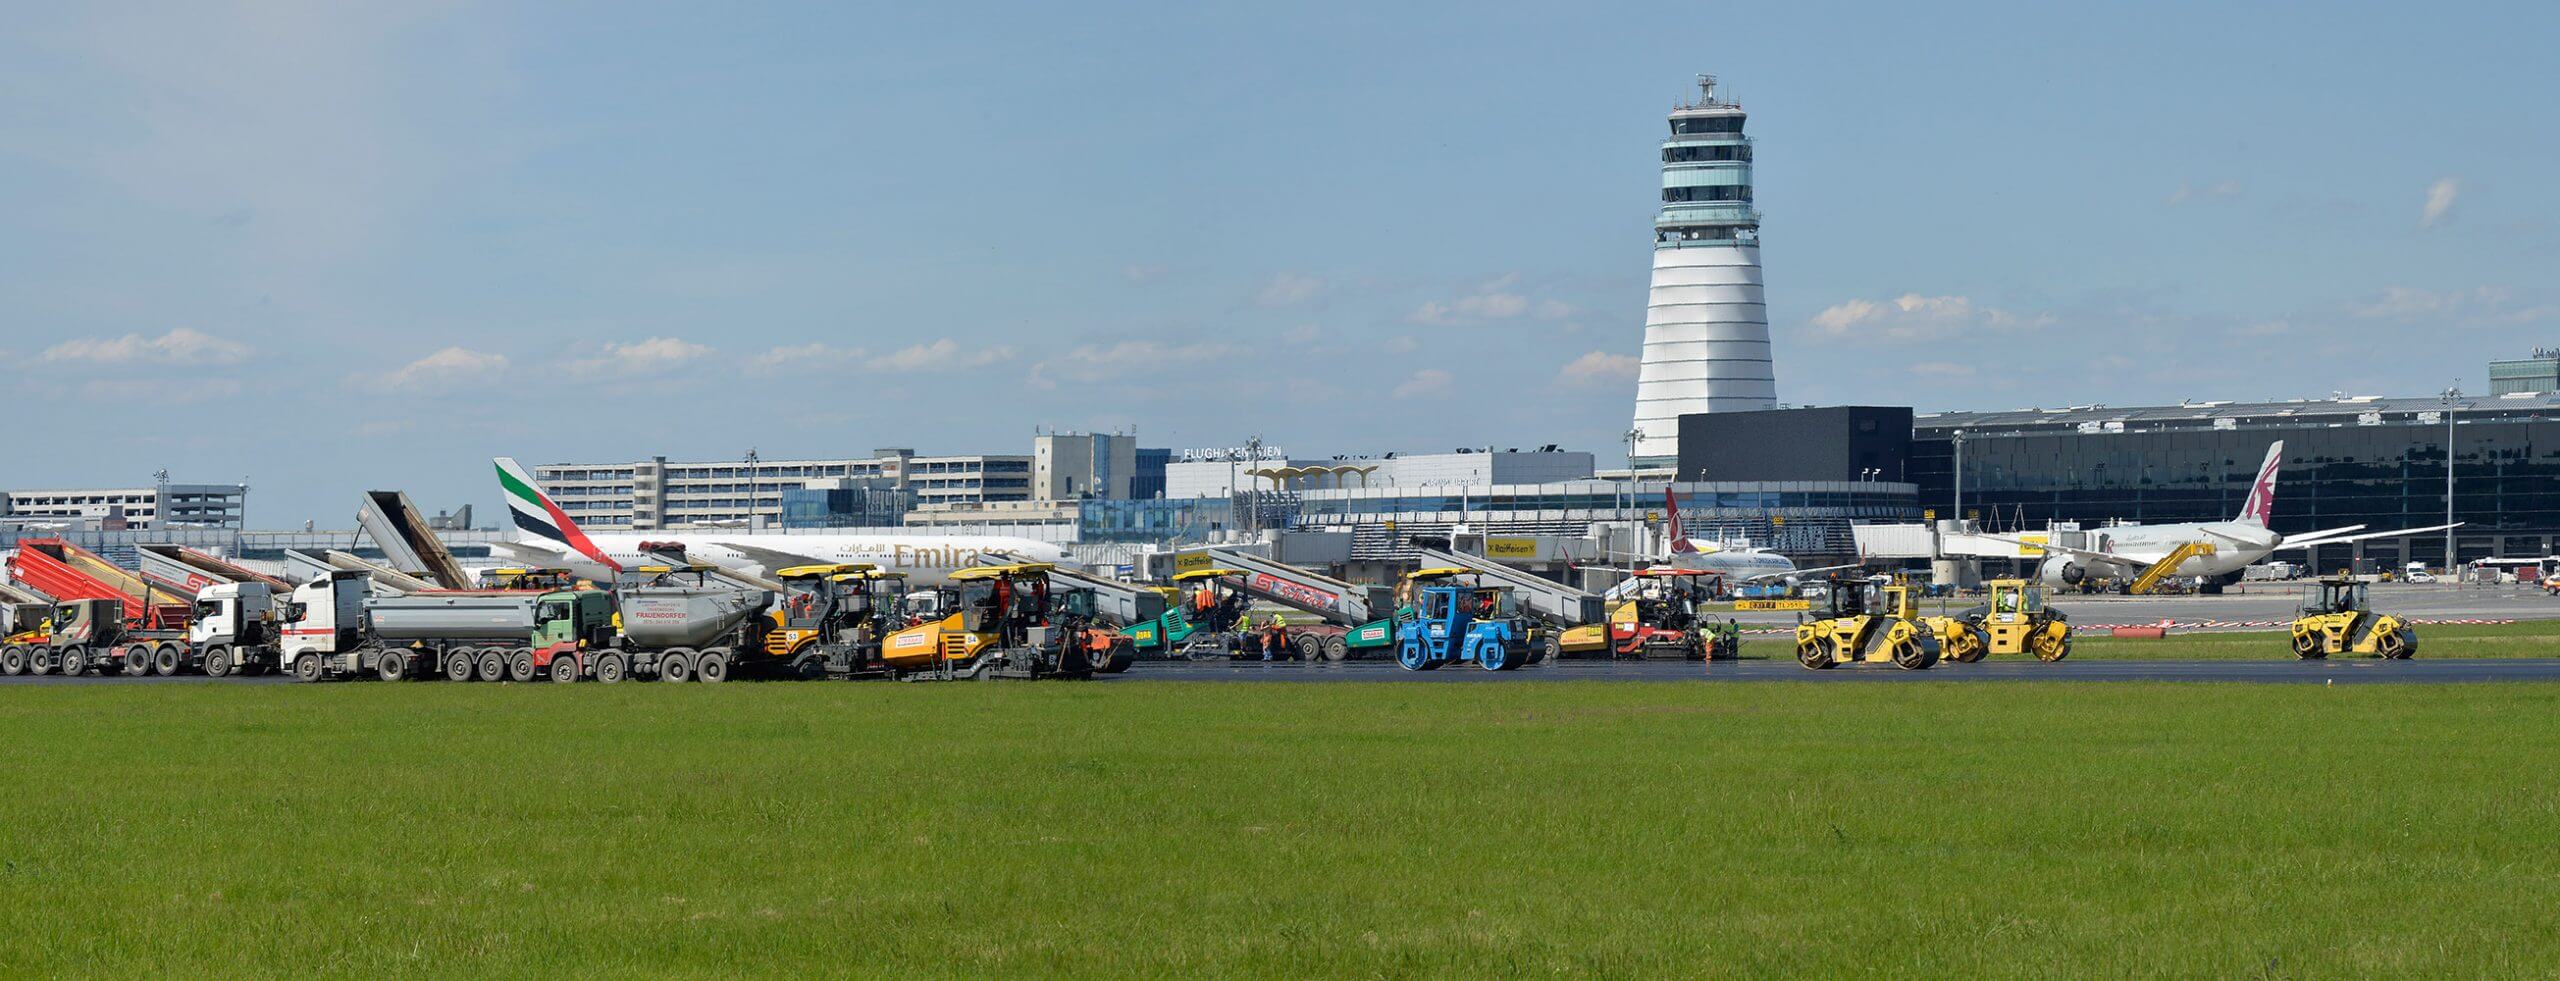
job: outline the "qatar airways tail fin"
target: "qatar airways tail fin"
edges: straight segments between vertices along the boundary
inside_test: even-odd
[[[2266,457],[2256,476],[2236,522],[2267,528],[2271,520],[2277,480],[2282,458],[2283,441],[2279,440],[2271,444]]]
[[[494,458],[497,477],[517,531],[517,540],[556,550],[563,555],[576,554],[618,571],[620,567],[594,545],[567,514],[544,492],[532,476],[513,459]]]

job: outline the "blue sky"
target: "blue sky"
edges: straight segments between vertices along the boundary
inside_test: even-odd
[[[347,526],[359,488],[404,487],[429,508],[494,500],[485,459],[855,455],[893,444],[935,452],[1026,452],[1034,427],[1135,428],[1153,446],[1229,445],[1255,432],[1304,453],[1562,443],[1614,458],[1630,411],[1664,111],[1711,70],[1750,111],[1782,399],[1970,408],[2480,389],[2487,360],[2560,341],[2560,114],[2549,5],[1713,4],[835,4],[717,9],[705,4],[73,5],[18,13],[0,54],[0,351],[18,376],[11,420],[38,433],[0,466],[0,487],[144,483],[164,465],[180,479],[248,479],[253,524]]]

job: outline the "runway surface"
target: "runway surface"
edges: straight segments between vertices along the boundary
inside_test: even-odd
[[[1712,663],[1659,661],[1637,662],[1568,661],[1531,666],[1510,672],[1488,672],[1470,665],[1451,665],[1432,671],[1411,673],[1388,661],[1315,662],[1140,662],[1125,674],[1102,678],[1102,683],[1124,685],[1158,681],[1250,682],[1531,683],[1554,681],[1887,683],[1904,682],[2218,682],[2336,684],[2560,681],[2560,658],[2384,661],[2370,658],[2320,660],[2070,660],[2050,664],[2022,659],[2001,659],[1911,672],[1876,663],[1813,672],[1790,660],[1750,659]],[[199,676],[167,677],[86,676],[82,677],[0,677],[0,689],[47,685],[260,685],[292,683],[286,676],[213,680]],[[785,682],[734,681],[733,685],[780,684]]]

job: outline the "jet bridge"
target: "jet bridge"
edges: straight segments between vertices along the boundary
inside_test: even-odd
[[[1557,626],[1569,627],[1601,622],[1606,616],[1606,602],[1601,596],[1511,567],[1486,556],[1468,553],[1445,547],[1447,541],[1417,538],[1412,543],[1424,567],[1457,567],[1480,573],[1489,585],[1509,586],[1527,611]]]

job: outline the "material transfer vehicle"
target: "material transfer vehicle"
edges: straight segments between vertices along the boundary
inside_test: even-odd
[[[2291,627],[2291,645],[2297,659],[2316,660],[2336,654],[2370,655],[2386,659],[2407,659],[2415,655],[2419,643],[2414,627],[2400,617],[2371,610],[2367,583],[2353,577],[2331,577],[2306,588],[2303,610]]]
[[[1699,614],[1698,605],[1706,601],[1720,574],[1709,571],[1651,567],[1634,572],[1640,586],[1632,597],[1616,604],[1605,621],[1561,630],[1556,647],[1562,655],[1602,655],[1614,658],[1678,657],[1693,660],[1728,659],[1738,656],[1739,627],[1730,620],[1720,625]]]
[[[1122,631],[1137,652],[1154,656],[1191,656],[1195,653],[1221,657],[1231,655],[1239,646],[1233,634],[1236,623],[1250,605],[1250,597],[1226,580],[1247,575],[1242,569],[1207,568],[1178,573],[1172,577],[1174,594],[1167,610],[1159,616],[1130,625]]]
[[[890,670],[880,656],[883,640],[903,625],[902,613],[906,574],[882,571],[867,563],[789,567],[775,574],[788,593],[771,615],[773,626],[762,639],[760,663],[783,676],[803,678],[885,676]]]
[[[1509,671],[1535,660],[1542,628],[1521,612],[1510,587],[1484,584],[1482,575],[1463,568],[1443,567],[1418,570],[1405,578],[1418,607],[1413,617],[1397,621],[1396,653],[1399,665],[1408,670],[1433,670],[1452,662],[1472,662],[1489,671]]]

